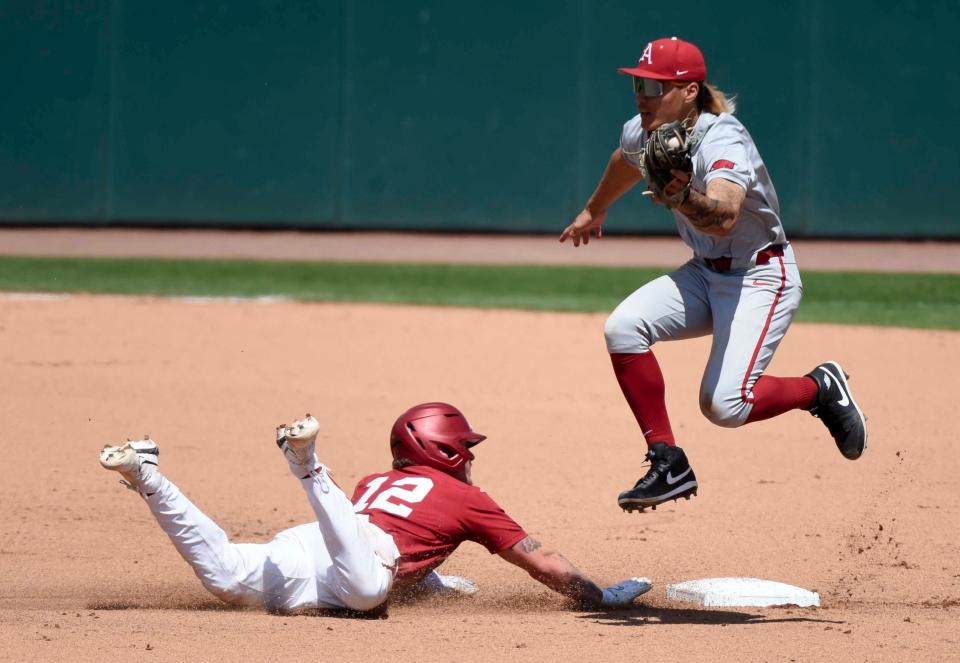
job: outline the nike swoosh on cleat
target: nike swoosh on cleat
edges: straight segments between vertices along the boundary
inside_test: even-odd
[[[832,377],[836,381],[838,390],[841,392],[842,398],[838,400],[838,404],[844,407],[848,406],[850,402],[847,394],[843,387],[843,382],[837,376],[833,375],[830,371],[825,368],[821,367],[821,371],[827,374],[827,376]]]
[[[691,472],[692,467],[688,467],[684,472],[677,476],[673,476],[672,472],[668,471],[666,478],[667,484],[672,486],[678,482]]]

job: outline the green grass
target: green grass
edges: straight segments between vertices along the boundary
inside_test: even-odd
[[[0,291],[144,294],[167,296],[230,296],[247,297],[277,295],[304,300],[385,302],[413,304],[597,312],[609,311],[631,291],[665,271],[657,269],[584,267],[275,262],[240,260],[80,259],[0,257]],[[960,329],[960,275],[804,272],[805,296],[798,317],[799,321],[952,329]]]

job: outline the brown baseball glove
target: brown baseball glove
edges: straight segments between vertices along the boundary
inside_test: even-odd
[[[689,135],[682,122],[677,121],[661,125],[648,136],[644,151],[644,168],[648,183],[655,196],[670,207],[677,207],[685,201],[688,194],[692,177],[692,161],[690,155],[691,144]],[[680,190],[669,195],[665,193],[667,186],[675,179],[672,170],[679,170],[690,176],[686,183]]]

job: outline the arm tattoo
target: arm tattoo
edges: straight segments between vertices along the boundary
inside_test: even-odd
[[[534,578],[554,590],[584,605],[598,605],[602,599],[602,590],[576,568],[557,551],[542,547],[541,543],[532,537],[528,536],[513,546],[513,550],[526,555],[541,550],[536,557],[526,559],[536,561],[510,560],[525,569]]]
[[[746,194],[746,190],[737,184],[721,179],[715,179],[708,184],[706,195],[691,189],[687,198],[679,208],[680,212],[686,216],[695,227],[707,234],[724,235],[728,233],[736,222]]]
[[[518,544],[521,550],[525,553],[530,553],[542,547],[541,543],[532,537],[528,536],[522,540]]]
[[[691,190],[687,200],[680,206],[679,211],[687,217],[695,227],[707,233],[723,227],[724,223],[735,217],[736,213],[733,205],[725,201],[718,200]]]

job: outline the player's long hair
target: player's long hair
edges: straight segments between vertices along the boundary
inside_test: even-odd
[[[729,114],[734,114],[737,106],[735,97],[726,94],[713,84],[703,81],[699,86],[699,90],[696,102],[698,111],[701,112],[707,112],[718,115],[725,112]]]

